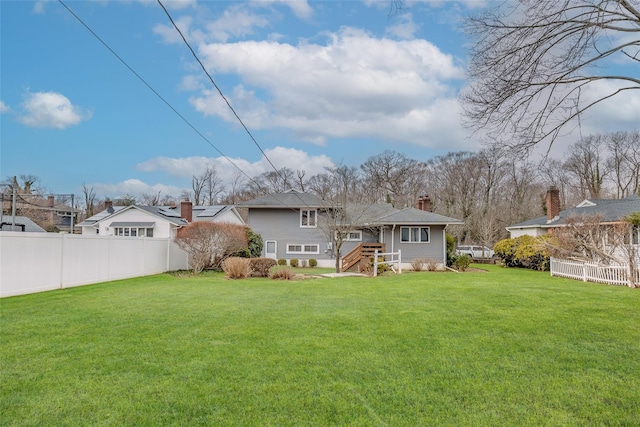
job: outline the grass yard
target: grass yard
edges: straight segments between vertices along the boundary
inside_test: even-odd
[[[545,273],[485,266],[489,273],[412,273],[374,278],[311,279],[289,282],[254,279],[231,281],[218,274],[178,277],[167,274],[0,300],[0,425],[84,426],[89,425],[217,425],[494,426],[587,425],[638,426],[640,416],[640,291],[554,278]]]

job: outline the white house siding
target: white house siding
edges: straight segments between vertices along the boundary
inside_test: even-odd
[[[252,230],[260,235],[264,241],[277,241],[277,259],[289,259],[293,258],[302,259],[331,260],[332,258],[329,252],[326,252],[328,243],[327,238],[320,227],[312,228],[300,228],[300,211],[297,209],[268,209],[250,208],[248,222]],[[319,244],[320,254],[286,254],[286,248],[288,244]],[[323,218],[320,216],[319,221]]]
[[[116,222],[154,222],[153,237],[162,238],[174,237],[175,233],[175,226],[172,227],[172,223],[160,217],[156,216],[135,208],[132,208],[100,222],[100,230],[99,235],[114,235],[114,228],[110,226],[111,223]],[[92,234],[90,233],[85,233],[84,229],[89,227],[83,227],[83,234]],[[93,228],[93,234],[95,234],[95,228]]]
[[[547,234],[547,230],[537,227],[535,228],[525,228],[513,229],[509,229],[511,239],[527,235],[533,236],[535,237]]]

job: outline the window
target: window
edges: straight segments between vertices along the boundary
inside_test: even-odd
[[[287,244],[287,254],[319,254],[319,244]]]
[[[343,237],[343,241],[362,241],[362,231],[360,230],[354,230],[356,231],[340,232],[336,232],[336,240],[338,237],[338,233],[340,233]]]
[[[316,227],[317,225],[317,210],[306,210],[302,209],[300,215],[300,227]]]
[[[149,228],[127,227],[114,227],[114,235],[119,236],[126,236],[153,237],[153,228]]]
[[[429,241],[430,227],[401,227],[400,234],[401,232],[401,242],[410,243],[428,243]]]

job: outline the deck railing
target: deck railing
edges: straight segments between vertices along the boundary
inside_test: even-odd
[[[376,251],[380,252],[384,252],[386,246],[382,243],[361,243],[342,257],[342,271],[345,272],[352,268],[359,266],[361,260],[366,259],[374,259]]]

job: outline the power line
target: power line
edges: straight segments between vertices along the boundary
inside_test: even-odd
[[[256,182],[249,175],[218,148],[203,134],[186,118],[178,111],[140,75],[121,57],[97,34],[70,8],[65,4],[63,0],[58,0],[59,3],[66,8],[69,13],[79,22],[106,48],[132,73],[167,106],[177,115],[194,131],[226,160],[251,181]]]
[[[181,31],[176,24],[168,11],[160,0],[156,0],[162,8],[174,27],[181,37],[183,41],[213,85],[241,125],[259,150],[274,170],[279,174],[278,170],[271,161],[253,135],[244,123],[228,100],[205,67]]]

